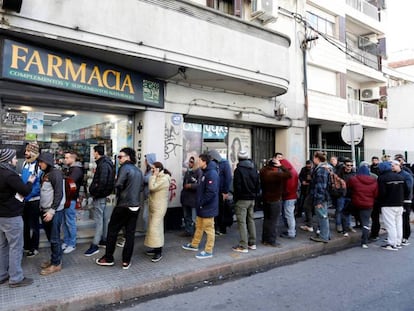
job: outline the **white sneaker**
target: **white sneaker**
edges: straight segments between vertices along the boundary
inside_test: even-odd
[[[64,250],[67,248],[67,244],[63,243],[62,243],[61,247],[63,251]]]
[[[72,252],[76,249],[76,247],[68,246],[64,249],[63,253],[66,254],[68,254]]]

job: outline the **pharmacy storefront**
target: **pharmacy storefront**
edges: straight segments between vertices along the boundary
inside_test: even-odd
[[[146,107],[163,108],[163,98],[164,86],[163,82],[143,75],[139,73],[84,57],[7,39],[1,41],[2,59],[0,86],[1,109],[0,114],[0,148],[12,148],[17,150],[20,166],[23,161],[25,147],[28,142],[37,141],[42,152],[47,151],[54,153],[56,165],[63,166],[64,151],[76,150],[85,169],[85,180],[89,183],[93,174],[94,162],[91,149],[98,144],[104,144],[107,155],[116,160],[116,153],[124,146],[134,147],[134,114]]]

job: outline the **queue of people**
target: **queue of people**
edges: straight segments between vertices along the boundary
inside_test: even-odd
[[[368,248],[369,241],[377,239],[380,227],[379,216],[381,211],[388,237],[383,249],[394,251],[409,244],[410,231],[410,216],[413,192],[413,174],[405,165],[405,158],[401,155],[396,155],[394,161],[385,160],[381,162],[374,156],[371,164],[363,161],[356,170],[351,160],[332,157],[329,164],[325,152],[315,152],[312,160],[307,161],[299,174],[282,153],[276,152],[263,168],[258,170],[246,150],[238,152],[238,164],[232,177],[229,162],[221,158],[216,149],[191,158],[184,176],[181,197],[184,220],[184,236],[191,237],[191,241],[182,245],[183,249],[196,252],[196,259],[213,258],[216,237],[224,235],[231,222],[226,219],[229,207],[228,202],[233,188],[234,211],[240,238],[232,251],[244,253],[257,249],[256,223],[254,217],[255,206],[260,201],[263,207],[263,217],[261,245],[271,247],[281,247],[280,239],[296,239],[296,221],[304,215],[305,224],[298,227],[313,234],[309,239],[315,242],[328,243],[331,237],[328,209],[334,207],[336,230],[346,238],[354,229],[351,224],[351,205],[356,222],[362,229],[361,248]],[[33,280],[24,276],[21,267],[23,250],[29,258],[39,254],[39,216],[50,245],[51,259],[41,264],[40,275],[47,275],[61,271],[63,254],[69,254],[76,249],[76,214],[75,209],[80,186],[83,182],[82,168],[77,159],[77,154],[71,151],[65,153],[65,163],[68,167],[67,173],[76,183],[77,191],[68,208],[64,208],[65,197],[63,172],[56,167],[53,155],[47,152],[39,153],[39,146],[33,142],[26,146],[25,159],[20,177],[16,171],[16,151],[9,149],[0,149],[0,173],[8,178],[0,179],[0,284],[8,281],[10,288],[31,285]],[[122,247],[122,269],[129,269],[133,260],[134,240],[136,229],[146,231],[144,245],[148,248],[145,252],[155,264],[163,258],[164,238],[164,218],[167,212],[171,174],[152,153],[145,155],[146,171],[142,172],[136,166],[137,160],[135,151],[128,147],[121,149],[118,154],[119,166],[117,177],[112,160],[104,154],[104,146],[98,145],[93,148],[96,168],[89,190],[94,208],[95,231],[93,242],[83,255],[91,256],[105,249],[104,255],[96,260],[96,264],[102,266],[113,266],[116,246]],[[332,172],[346,182],[346,190],[338,197],[333,198],[329,191],[329,184]],[[114,192],[116,197],[116,205],[111,213],[106,205],[106,197]],[[205,232],[207,238],[203,249],[199,248]],[[280,232],[280,222],[285,229]]]

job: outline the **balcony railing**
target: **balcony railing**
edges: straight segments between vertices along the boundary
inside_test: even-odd
[[[346,0],[346,4],[361,12],[370,17],[376,20],[379,20],[378,9],[376,6],[372,5],[366,1],[364,0]]]
[[[376,104],[369,103],[353,99],[348,99],[348,112],[352,115],[359,115],[367,117],[375,118],[380,119],[379,106]]]
[[[352,60],[357,61],[376,70],[380,70],[380,68],[377,55],[373,55],[373,54],[363,50],[356,48],[352,48],[348,47],[346,48],[347,54],[347,58]]]

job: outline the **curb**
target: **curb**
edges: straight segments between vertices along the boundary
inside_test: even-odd
[[[50,300],[43,303],[31,306],[29,310],[33,311],[48,310],[66,311],[85,310],[106,310],[105,306],[122,302],[134,299],[147,300],[180,292],[190,291],[196,287],[200,287],[256,273],[263,272],[276,267],[290,264],[307,259],[336,252],[345,249],[356,246],[360,241],[360,234],[353,234],[346,238],[335,238],[326,244],[313,242],[309,244],[304,244],[297,247],[284,250],[283,248],[279,249],[275,252],[262,255],[258,255],[247,258],[243,258],[227,263],[219,263],[213,266],[197,271],[192,271],[171,275],[148,282],[131,284],[120,287],[116,287],[109,290],[102,290],[93,294],[82,296],[72,297],[58,301],[54,300]]]

